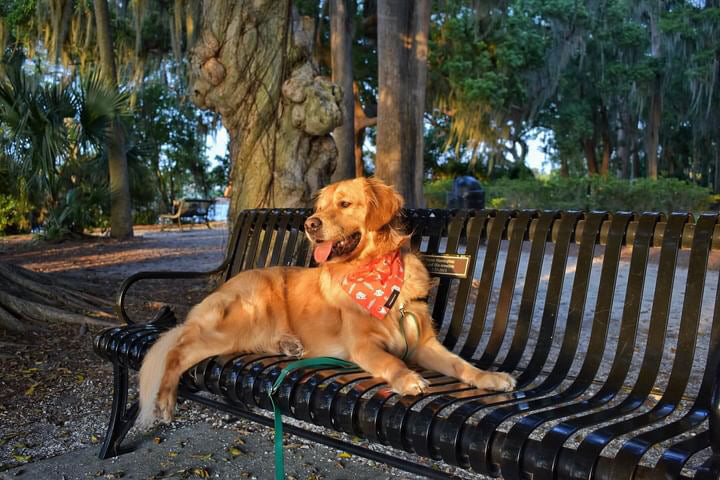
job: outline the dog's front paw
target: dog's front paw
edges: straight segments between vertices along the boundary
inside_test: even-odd
[[[408,372],[401,374],[390,383],[392,390],[401,395],[417,395],[425,391],[430,383],[420,375],[413,371],[408,371]]]
[[[503,372],[480,372],[469,382],[474,386],[481,389],[497,391],[510,391],[514,389],[516,385],[516,379],[512,376]]]

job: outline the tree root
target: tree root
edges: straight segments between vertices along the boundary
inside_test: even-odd
[[[22,333],[40,328],[43,322],[61,322],[88,325],[112,326],[116,324],[112,311],[113,301],[90,292],[88,283],[65,280],[59,281],[52,275],[35,272],[7,263],[0,263],[0,329]]]

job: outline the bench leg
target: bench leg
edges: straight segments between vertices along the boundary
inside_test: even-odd
[[[99,459],[105,459],[117,456],[125,452],[121,449],[120,445],[123,440],[130,429],[134,425],[139,410],[137,400],[128,410],[127,406],[128,388],[128,368],[115,363],[113,367],[114,369],[114,385],[113,402],[110,420],[107,432],[101,449],[99,455]]]

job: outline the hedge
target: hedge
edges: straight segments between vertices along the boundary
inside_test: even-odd
[[[663,212],[680,211],[689,211],[694,212],[707,210],[715,199],[709,189],[674,178],[622,180],[612,177],[606,178],[599,176],[576,178],[565,178],[557,176],[529,179],[501,179],[483,183],[487,208],[533,209],[567,209],[624,211],[659,211]],[[425,183],[426,206],[433,208],[443,208],[447,206],[446,198],[452,187],[452,178],[442,178]]]

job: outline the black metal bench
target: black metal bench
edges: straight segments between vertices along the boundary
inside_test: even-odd
[[[717,215],[670,215],[590,212],[478,211],[415,210],[406,212],[413,244],[439,282],[429,299],[443,344],[483,367],[515,372],[519,388],[510,394],[485,393],[433,372],[423,372],[433,387],[422,397],[397,397],[364,372],[318,369],[295,372],[286,378],[279,393],[279,404],[285,415],[481,473],[512,479],[579,478],[684,478],[715,479],[720,478],[720,307],[717,265],[720,231]],[[267,390],[289,358],[272,355],[244,354],[207,359],[184,374],[179,395],[270,426],[271,420],[252,407],[270,410]],[[199,278],[203,273],[139,273],[126,280],[118,299],[119,316],[129,325],[105,330],[96,339],[95,350],[114,365],[115,387],[112,417],[100,457],[118,455],[122,439],[134,422],[138,406],[127,407],[128,369],[138,369],[147,348],[176,320],[167,308],[150,324],[133,324],[123,306],[128,288],[139,280],[151,278]],[[240,270],[271,265],[310,265],[311,257],[302,229],[307,210],[251,210],[237,218],[226,261],[213,272],[229,278]],[[295,426],[288,426],[290,432],[428,476],[441,477],[443,472]]]
[[[210,229],[210,224],[209,222],[211,211],[215,204],[215,200],[209,199],[198,199],[188,198],[173,202],[175,211],[171,214],[163,214],[159,215],[159,220],[161,224],[161,231],[164,230],[168,223],[177,222],[178,227],[182,232],[182,222],[184,221],[191,224],[196,223],[204,223]]]

